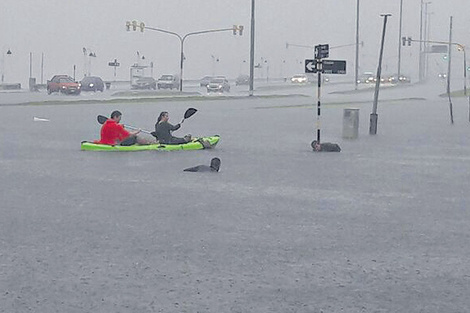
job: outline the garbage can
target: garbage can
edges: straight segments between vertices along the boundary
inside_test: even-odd
[[[346,108],[343,112],[343,130],[342,137],[346,139],[355,139],[358,137],[359,117],[359,109],[355,108]]]
[[[36,84],[36,78],[34,78],[30,77],[29,80],[29,91],[36,91],[38,90]]]
[[[111,82],[105,82],[106,88],[108,90],[109,90],[111,86]]]

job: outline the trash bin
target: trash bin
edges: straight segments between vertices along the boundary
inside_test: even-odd
[[[36,78],[34,78],[30,77],[29,80],[29,91],[36,91],[38,90],[36,84]]]
[[[355,108],[346,108],[343,112],[343,130],[342,137],[346,139],[355,139],[358,137],[359,117],[359,109]]]
[[[106,88],[108,90],[109,90],[111,86],[111,82],[105,82]]]

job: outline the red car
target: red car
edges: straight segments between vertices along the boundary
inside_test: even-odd
[[[53,92],[59,92],[67,94],[80,94],[81,90],[81,87],[79,83],[73,80],[70,76],[66,75],[55,75],[52,79],[47,81],[47,91],[49,95]]]

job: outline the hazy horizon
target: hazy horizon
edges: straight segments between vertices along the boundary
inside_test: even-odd
[[[140,57],[139,62],[147,65],[153,61],[155,78],[163,74],[179,74],[180,44],[178,39],[167,34],[147,30],[143,33],[126,31],[125,23],[132,20],[143,21],[148,26],[169,30],[183,35],[189,32],[211,29],[229,28],[233,25],[244,25],[243,36],[234,36],[231,31],[193,36],[185,40],[184,50],[185,54],[184,79],[197,79],[205,75],[217,74],[233,78],[240,74],[249,72],[250,15],[251,1],[247,0],[242,2],[206,0],[150,1],[146,0],[135,3],[125,2],[84,0],[79,2],[54,0],[23,1],[3,0],[0,6],[0,39],[2,51],[1,69],[5,74],[5,82],[19,82],[26,84],[29,76],[30,62],[29,53],[33,53],[33,75],[39,83],[41,79],[41,54],[44,53],[44,82],[56,74],[68,74],[72,76],[75,64],[77,80],[81,79],[86,71],[108,80],[113,80],[114,68],[107,65],[116,58],[120,64],[116,79],[129,80],[129,67],[138,61],[137,50]],[[328,43],[332,46],[353,45],[331,50],[330,58],[347,60],[349,76],[354,74],[356,7],[356,0],[305,1],[256,0],[256,31],[255,62],[266,65],[255,72],[256,77],[286,77],[303,72],[304,59],[312,57],[312,50],[293,46]],[[396,72],[398,48],[399,1],[371,0],[361,0],[360,5],[360,39],[364,44],[360,51],[360,72],[376,69],[379,45],[383,22],[380,13],[391,13],[387,29],[384,57],[384,71],[388,73]],[[430,39],[448,41],[449,17],[454,16],[453,41],[465,44],[469,42],[470,21],[465,14],[470,5],[463,0],[434,0],[429,6]],[[419,39],[420,1],[403,1],[403,35]],[[413,43],[411,47],[402,47],[402,71],[416,78],[419,43]],[[430,55],[430,73],[445,70],[447,66],[440,55]],[[462,55],[455,50],[454,68],[461,68]],[[95,59],[85,56],[82,49],[97,54]],[[8,48],[13,54],[6,55]],[[286,49],[286,42],[292,45]]]

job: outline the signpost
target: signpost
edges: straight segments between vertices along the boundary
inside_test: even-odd
[[[115,58],[113,62],[109,62],[108,65],[114,67],[114,77],[116,77],[116,68],[120,66],[120,64],[117,60],[117,58],[116,60]]]
[[[340,60],[321,60],[329,57],[329,44],[323,44],[315,46],[314,51],[315,59],[305,59],[305,73],[318,73],[317,106],[317,144],[320,144],[320,127],[321,105],[321,73],[332,74],[346,74],[346,61]]]
[[[321,61],[323,65],[322,73],[327,74],[346,74],[346,61],[340,60],[325,60]],[[305,62],[305,73],[317,73],[317,63],[318,63],[317,59],[306,59]]]

